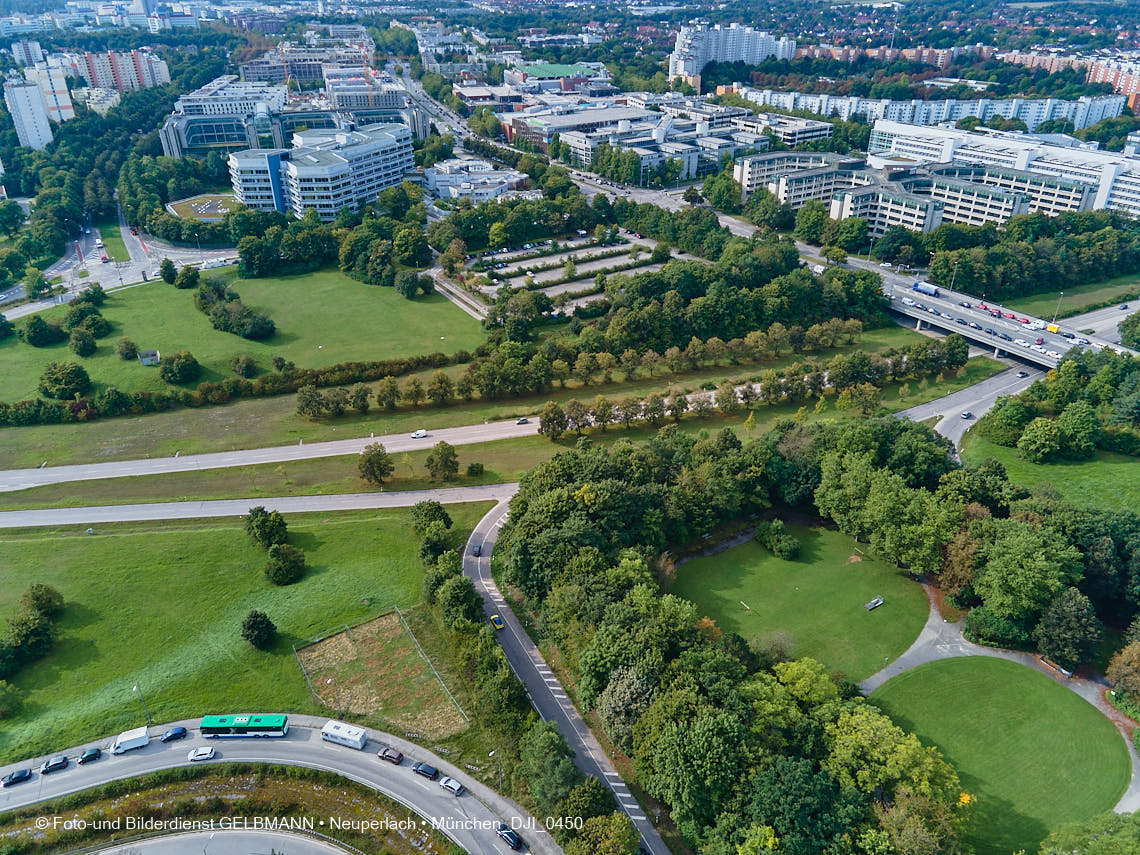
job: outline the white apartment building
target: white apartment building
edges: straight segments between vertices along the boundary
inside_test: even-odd
[[[1120,115],[1127,103],[1123,95],[1087,96],[1072,101],[1052,98],[1030,99],[974,99],[916,100],[898,101],[831,95],[823,93],[784,92],[737,86],[737,91],[741,96],[758,104],[789,110],[803,110],[825,116],[835,116],[846,121],[859,114],[867,121],[888,120],[924,126],[957,122],[964,118],[976,117],[984,123],[995,117],[1023,121],[1031,133],[1044,121],[1067,120],[1073,123],[1075,131],[1084,129],[1106,118],[1114,118]]]
[[[23,67],[33,65],[38,62],[44,61],[44,54],[38,41],[21,40],[12,43],[11,49],[16,66]]]
[[[86,105],[88,109],[105,116],[109,111],[120,103],[121,99],[120,93],[114,90],[92,87],[87,87],[74,90],[72,94],[75,100]]]
[[[442,161],[424,170],[425,185],[432,195],[441,199],[469,199],[476,204],[485,201],[516,197],[528,178],[526,174],[514,169],[496,169],[489,161],[472,159],[452,159]]]
[[[49,119],[57,123],[62,123],[75,117],[74,107],[68,91],[65,72],[62,68],[50,66],[43,61],[24,69],[26,80],[34,83],[39,87]]]
[[[403,124],[374,124],[355,130],[314,130],[294,133],[292,149],[251,149],[230,154],[229,165],[232,186],[239,202],[255,209],[287,212],[299,219],[312,209],[324,221],[331,221],[341,209],[355,210],[374,199],[381,190],[399,183],[414,164],[411,130]]]
[[[20,145],[36,149],[44,149],[52,141],[53,135],[46,108],[39,86],[35,83],[17,78],[9,78],[4,85],[4,97],[6,106],[13,119]]]
[[[740,61],[750,65],[756,65],[769,58],[794,59],[796,50],[796,41],[783,37],[778,38],[765,32],[735,23],[725,27],[719,24],[711,27],[706,23],[696,22],[681,27],[677,35],[674,49],[669,59],[669,79],[682,78],[699,89],[699,77],[707,63]]]
[[[284,109],[288,96],[287,86],[262,82],[240,81],[233,75],[225,75],[217,78],[193,92],[181,96],[175,103],[175,112],[190,116],[223,115],[245,115],[260,112],[279,112]]]
[[[1122,153],[1099,151],[1091,145],[1072,140],[1062,145],[1054,136],[1047,140],[1029,135],[998,132],[982,133],[881,121],[876,123],[870,138],[869,151],[907,157],[924,163],[988,166],[1022,171],[1088,186],[1092,197],[1089,208],[1119,210],[1134,216],[1140,216],[1140,158]]]
[[[834,129],[831,123],[812,119],[785,116],[780,114],[758,114],[732,117],[731,123],[734,127],[744,131],[759,134],[771,133],[785,145],[793,147],[816,140],[828,138],[832,135]]]

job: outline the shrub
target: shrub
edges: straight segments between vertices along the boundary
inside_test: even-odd
[[[21,336],[27,344],[37,347],[49,346],[66,340],[67,334],[60,326],[46,323],[40,315],[34,315],[21,332]]]
[[[19,710],[22,703],[22,699],[20,691],[14,686],[4,680],[0,680],[0,720],[8,718],[16,714]]]
[[[80,294],[70,301],[70,305],[77,305],[83,303],[88,303],[97,306],[101,306],[105,303],[106,295],[100,284],[96,283],[86,287]]]
[[[200,274],[197,268],[189,266],[185,266],[177,274],[174,280],[173,284],[175,288],[185,290],[198,288],[200,281]]]
[[[453,522],[446,510],[440,502],[433,500],[424,500],[413,505],[410,511],[411,522],[415,531],[423,537],[429,525],[434,522],[440,522],[445,529],[450,529]]]
[[[67,313],[62,324],[63,329],[70,331],[83,325],[88,318],[94,316],[100,316],[100,312],[97,306],[91,303],[81,302],[73,305]]]
[[[275,545],[285,543],[287,536],[287,525],[282,515],[277,511],[268,512],[263,506],[256,506],[251,508],[245,519],[245,528],[247,533],[255,543],[267,549]]]
[[[11,322],[6,319],[3,314],[0,314],[0,342],[10,337],[15,333],[15,329]]]
[[[462,561],[458,553],[452,551],[448,551],[439,556],[438,560],[425,574],[423,585],[423,590],[425,601],[435,604],[438,590],[448,580],[460,574],[462,567]]]
[[[47,397],[62,400],[70,400],[88,393],[91,386],[91,381],[86,371],[79,365],[73,362],[52,362],[46,368],[39,381],[39,391]]]
[[[265,568],[265,574],[268,580],[275,585],[281,586],[295,583],[303,577],[306,567],[304,554],[302,550],[285,543],[271,545],[268,551],[269,559]]]
[[[251,378],[256,372],[256,363],[255,358],[247,354],[240,354],[232,358],[230,365],[231,370],[237,375],[244,378]]]
[[[59,591],[48,585],[41,583],[33,583],[23,594],[20,601],[21,608],[29,610],[35,610],[54,620],[62,614],[64,606],[63,596]]]
[[[965,637],[972,641],[993,646],[1012,647],[1016,648],[1028,646],[1030,639],[1030,629],[1025,623],[996,615],[985,606],[980,606],[970,610],[965,619],[963,629]]]
[[[241,629],[241,637],[255,648],[261,650],[267,650],[272,647],[276,639],[277,628],[265,613],[257,610],[251,610],[243,622]]]
[[[159,376],[165,382],[175,385],[183,385],[197,380],[201,374],[201,366],[189,351],[184,350],[178,352],[171,356],[163,357],[160,366]]]
[[[478,477],[483,475],[485,471],[484,463],[476,462],[471,462],[466,468],[466,475],[470,477]]]
[[[97,346],[95,338],[89,330],[82,328],[76,328],[71,331],[69,339],[69,346],[71,350],[81,357],[87,357],[92,355],[97,351]]]
[[[471,579],[458,575],[450,578],[440,586],[436,593],[436,599],[439,604],[444,621],[450,628],[455,628],[465,622],[478,622],[482,616],[482,601]]]
[[[138,354],[138,349],[136,344],[129,338],[124,337],[119,339],[116,345],[116,351],[120,359],[125,360],[132,360],[137,358]]]
[[[756,529],[755,538],[759,543],[778,557],[785,560],[793,560],[798,556],[800,545],[798,540],[786,532],[783,521],[775,518],[775,520],[761,522]]]

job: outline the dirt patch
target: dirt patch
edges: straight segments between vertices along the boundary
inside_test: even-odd
[[[343,710],[356,716],[373,719],[386,726],[419,733],[437,740],[466,730],[467,723],[404,627],[397,614],[390,613],[323,639],[296,652],[321,703],[331,710]]]
[[[863,557],[856,554],[851,554],[848,559],[848,563],[859,563],[863,561]]]

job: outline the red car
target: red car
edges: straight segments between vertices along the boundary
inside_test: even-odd
[[[130,231],[132,235],[138,235],[138,231],[136,227],[131,227]]]
[[[1029,324],[1029,319],[1024,317],[1022,317],[1017,319],[1019,323],[1025,324]]]
[[[1003,314],[1004,317],[1010,319],[1015,319],[1016,317],[1015,313],[1008,312]]]
[[[982,302],[978,304],[977,303],[976,308],[983,310],[988,310],[988,305],[983,302]]]
[[[388,746],[379,751],[377,756],[381,759],[392,763],[395,765],[400,765],[403,760],[403,754],[396,749]]]

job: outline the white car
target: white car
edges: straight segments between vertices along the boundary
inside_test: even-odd
[[[411,434],[411,438],[417,439],[426,438],[428,435],[427,431],[423,429],[419,429]]]
[[[911,306],[916,306],[916,301],[909,297],[902,297],[901,301],[904,305]]]
[[[460,782],[452,778],[444,776],[439,781],[440,786],[448,790],[457,796],[462,795],[464,788]]]
[[[889,262],[883,262],[879,264],[880,268],[886,269],[890,269],[894,266]]]
[[[1014,340],[1015,344],[1022,347],[1030,347],[1030,343],[1023,339],[1018,338]]]
[[[1046,353],[1046,349],[1043,345],[1034,344],[1030,347],[1035,351],[1041,353]]]
[[[1057,359],[1062,359],[1062,354],[1056,351],[1052,350],[1048,350],[1046,354],[1051,357]]]
[[[190,751],[188,755],[188,760],[192,762],[212,760],[215,755],[215,748],[208,746],[200,746]]]

